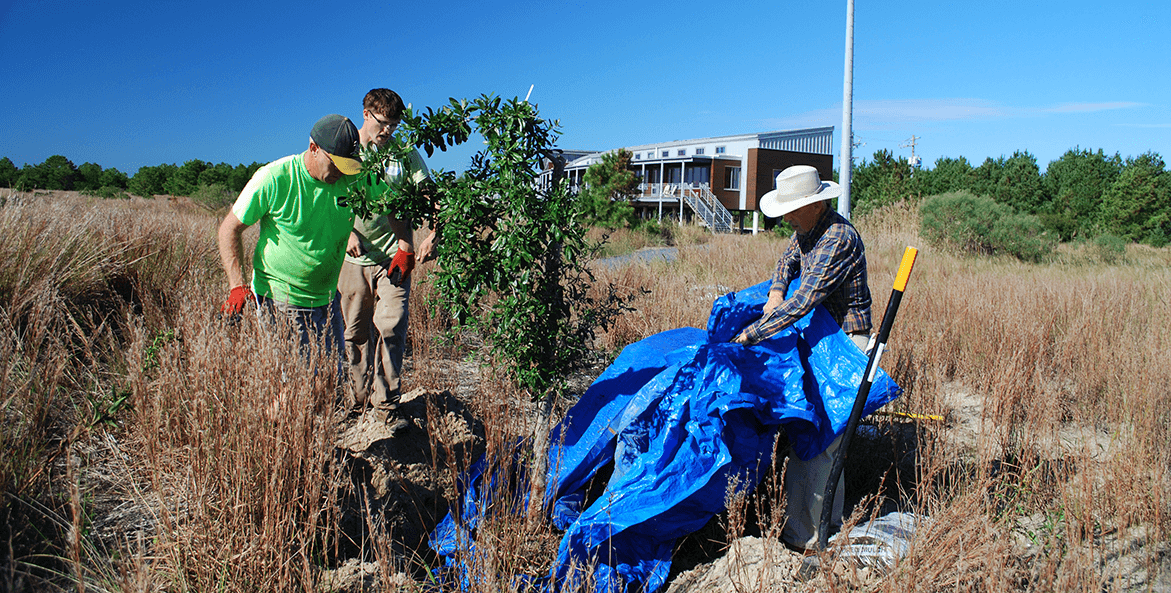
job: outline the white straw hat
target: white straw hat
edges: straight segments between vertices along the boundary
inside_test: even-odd
[[[830,181],[821,181],[815,167],[804,165],[796,165],[787,168],[776,176],[776,188],[762,196],[759,206],[764,215],[771,218],[776,218],[809,204],[838,197],[843,191],[837,183]]]

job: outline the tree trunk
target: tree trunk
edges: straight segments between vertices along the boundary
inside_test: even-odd
[[[533,453],[530,499],[528,507],[528,520],[531,525],[543,518],[546,505],[545,494],[548,482],[547,478],[549,469],[548,459],[550,446],[550,432],[551,418],[555,396],[551,392],[547,394],[537,402],[538,412],[536,423],[533,432],[533,440],[532,447]]]

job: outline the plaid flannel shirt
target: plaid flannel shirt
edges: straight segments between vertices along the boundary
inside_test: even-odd
[[[846,333],[866,332],[871,330],[871,296],[867,282],[867,269],[863,243],[856,229],[841,215],[828,207],[815,226],[808,234],[794,234],[787,249],[778,263],[770,290],[785,294],[791,281],[796,280],[800,282],[793,294],[778,307],[745,329],[744,334],[753,344],[776,334],[810,312],[820,302]]]

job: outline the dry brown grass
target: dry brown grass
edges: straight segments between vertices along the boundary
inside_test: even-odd
[[[213,317],[225,289],[214,244],[215,218],[169,202],[84,200],[8,194],[0,215],[0,388],[5,424],[3,461],[5,564],[0,580],[9,591],[45,584],[82,583],[90,590],[311,591],[342,549],[371,542],[346,542],[336,511],[346,480],[333,450],[337,397],[329,380],[310,373],[293,352],[249,320],[229,327]],[[949,421],[919,424],[911,489],[883,493],[931,517],[900,566],[869,589],[888,591],[1035,591],[1146,590],[1158,570],[1165,571],[1171,498],[1171,251],[1131,246],[1125,258],[1107,265],[1086,248],[1063,246],[1056,261],[1042,265],[955,256],[920,243],[914,209],[896,204],[857,222],[865,240],[877,325],[905,245],[921,249],[883,365],[907,391],[889,407],[896,411],[944,415]],[[674,260],[595,267],[598,279],[629,291],[648,290],[597,344],[611,352],[651,334],[685,325],[704,327],[713,298],[767,279],[787,242],[769,234],[688,238]],[[411,369],[405,388],[447,389],[462,397],[484,426],[485,446],[494,462],[513,463],[517,436],[531,434],[532,406],[494,373],[478,374],[475,340],[448,345],[435,340],[449,322],[428,304],[424,265],[412,290]],[[72,464],[85,473],[80,445],[97,433],[115,436],[126,467],[122,492],[148,515],[154,531],[122,534],[119,557],[84,537],[88,499]],[[550,560],[557,536],[546,526],[519,522],[511,501],[481,528],[482,545],[469,560],[481,591],[512,590],[508,574],[539,574]],[[774,505],[754,501],[758,533],[775,534],[779,517]],[[379,557],[384,575],[430,560]],[[440,470],[452,480],[473,460],[448,456]],[[747,519],[741,499],[727,531],[743,532]],[[127,392],[131,410],[113,404]]]

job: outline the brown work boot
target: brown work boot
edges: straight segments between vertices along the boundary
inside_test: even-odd
[[[392,434],[408,427],[409,421],[401,415],[396,406],[391,406],[383,405],[381,406],[376,406],[372,411],[374,419],[385,424]]]

